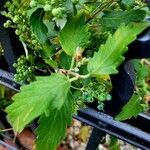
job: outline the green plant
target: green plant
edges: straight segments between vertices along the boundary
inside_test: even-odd
[[[1,42],[0,45],[0,55],[1,57],[4,53],[4,51],[1,45]]]
[[[145,2],[138,0],[100,0],[102,1],[94,0],[91,1],[85,0],[78,1],[74,0],[53,0],[49,1],[45,0],[35,0],[27,1],[14,0],[6,2],[5,6],[9,12],[3,11],[2,14],[9,18],[4,25],[6,27],[16,28],[16,33],[24,46],[25,56],[21,56],[15,66],[17,71],[16,80],[28,84],[21,87],[21,92],[17,94],[13,97],[14,102],[6,109],[8,120],[13,127],[15,131],[21,132],[23,128],[33,121],[35,119],[39,117],[39,126],[36,131],[37,135],[37,141],[36,143],[37,149],[54,150],[59,143],[64,137],[67,126],[71,123],[72,113],[76,110],[76,106],[83,107],[85,101],[90,103],[94,100],[98,101],[98,109],[102,111],[106,100],[111,100],[111,96],[109,93],[112,87],[109,75],[118,73],[117,67],[125,60],[124,55],[128,49],[128,45],[136,39],[136,36],[146,29],[150,25],[145,19],[149,13],[149,10]],[[138,98],[134,95],[130,102],[125,107],[123,111],[127,112],[125,117],[120,113],[118,119],[123,120],[135,116],[142,111],[145,105],[141,105],[141,95],[137,94]],[[36,72],[37,70],[47,74],[49,76],[37,76]],[[26,70],[30,70],[29,68],[33,68],[29,72],[23,72]],[[137,102],[134,104],[135,96]],[[139,109],[135,109],[137,105]]]
[[[3,112],[4,110],[7,106],[11,104],[11,100],[10,102],[11,96],[15,93],[13,92],[12,92],[4,87],[2,86],[0,86],[0,108]]]

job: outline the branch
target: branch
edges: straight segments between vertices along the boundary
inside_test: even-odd
[[[25,53],[27,59],[28,57],[28,50],[26,44],[22,41],[21,40]]]
[[[114,0],[110,0],[109,2],[103,5],[99,5],[93,12],[92,16],[90,16],[90,18],[85,22],[87,23],[93,19],[96,15],[103,11],[107,8],[112,5],[113,1]]]
[[[89,75],[91,74],[81,75],[79,74],[71,71],[69,70],[61,69],[60,68],[58,72],[65,75],[73,76],[74,77],[70,79],[70,83],[71,82],[75,81],[79,79],[85,79],[91,76]]]

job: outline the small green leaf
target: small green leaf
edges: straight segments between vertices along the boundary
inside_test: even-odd
[[[62,30],[60,34],[60,41],[62,48],[68,55],[75,56],[76,52],[76,50],[79,46],[81,48],[85,48],[85,47],[88,42],[90,35],[88,31],[88,28],[86,24],[85,26],[85,17],[83,15],[79,14],[77,16],[71,17],[71,16],[69,17],[65,26]]]
[[[10,123],[13,127],[15,131],[21,132],[25,126],[29,123],[34,119],[38,117],[45,112],[45,114],[48,106],[52,109],[61,109],[67,98],[68,92],[70,88],[70,83],[67,78],[66,76],[59,74],[52,74],[51,76],[47,77],[38,77],[36,81],[28,85],[24,86],[21,87],[21,92],[17,94],[13,97],[14,102],[11,105],[6,108],[6,112],[9,113],[7,117]]]
[[[110,136],[110,139],[109,150],[121,150],[120,147],[120,145],[117,138],[112,136]]]
[[[48,29],[47,27],[43,22],[44,11],[43,8],[38,8],[37,10],[33,12],[30,18],[30,22],[32,29],[33,32],[37,37],[40,43],[42,43],[46,42],[47,39]]]
[[[50,41],[47,41],[40,46],[42,46],[42,50],[40,50],[40,53],[42,58],[47,58],[45,59],[52,57],[54,55],[56,51],[54,47],[53,46]]]
[[[69,55],[68,55],[64,52],[63,51],[60,55],[60,59],[59,66],[61,68],[68,69],[69,71],[71,63],[72,59],[73,58]]]
[[[135,2],[135,0],[121,0],[121,4],[127,9],[131,8],[134,4]]]
[[[43,150],[41,149],[48,150],[55,150],[57,146],[64,137],[66,133],[67,124],[68,125],[70,125],[72,118],[72,100],[71,96],[70,99],[68,96],[68,100],[66,100],[64,104],[60,110],[53,110],[49,113],[49,117],[47,117],[43,114],[41,118],[40,119],[40,124],[38,128],[37,129],[37,133],[38,137],[36,142],[37,144],[37,150]],[[51,107],[50,105],[49,109]]]
[[[145,65],[142,64],[139,59],[135,59],[133,60],[132,61],[132,62],[134,66],[136,73],[137,78],[137,82],[142,82],[145,78],[149,76],[150,72],[149,67]]]
[[[58,68],[58,66],[57,62],[51,59],[45,59],[45,63],[49,65],[53,68]]]
[[[51,21],[51,23],[49,20],[45,20],[43,21],[45,25],[46,25],[48,29],[48,34],[47,32],[48,37],[53,37],[57,36],[58,32],[58,31],[55,30],[55,23]]]
[[[139,95],[133,95],[129,102],[124,106],[121,112],[117,115],[115,119],[121,121],[129,119],[133,117],[137,117],[138,114],[143,111],[143,108],[141,104],[141,99]]]
[[[104,28],[111,28],[115,29],[121,25],[119,24],[126,23],[124,24],[129,24],[131,22],[136,22],[140,21],[144,19],[146,15],[146,12],[143,10],[136,10],[124,11],[120,11],[116,10],[118,11],[112,11],[106,12],[102,18],[101,22]]]
[[[90,59],[88,65],[88,70],[91,75],[96,76],[94,75],[99,75],[114,74],[118,72],[117,69],[118,66],[122,63],[124,59],[123,55],[127,50],[127,46],[135,40],[137,35],[140,33],[150,25],[149,23],[142,22],[144,23],[133,23],[125,26],[123,23],[119,28],[118,28],[114,34],[109,36],[105,44],[101,46],[98,52],[95,52],[93,58]]]

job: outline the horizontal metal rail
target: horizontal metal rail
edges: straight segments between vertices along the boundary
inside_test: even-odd
[[[83,122],[84,123],[94,127],[98,129],[116,137],[131,144],[140,148],[144,150],[150,150],[150,133],[145,132],[138,128],[134,127],[129,124],[117,121],[116,121],[110,116],[104,113],[95,111],[95,110],[88,108],[86,109],[82,109],[78,111],[78,115],[73,117]],[[146,126],[150,125],[150,121],[149,124]]]
[[[10,145],[5,142],[4,143],[1,139],[0,141],[0,145],[2,145],[9,149],[10,150],[18,150],[18,149],[13,147],[13,146]]]
[[[0,84],[3,85],[8,88],[14,90],[14,91],[19,92],[20,84],[16,83],[13,78],[13,74],[10,73],[1,69],[0,70]]]

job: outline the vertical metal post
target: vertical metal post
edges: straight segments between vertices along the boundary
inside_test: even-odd
[[[98,144],[99,145],[101,140],[102,140],[106,133],[102,131],[98,130],[100,129],[94,128],[93,129],[93,130],[89,140],[87,146],[85,150],[96,150],[98,148]]]

